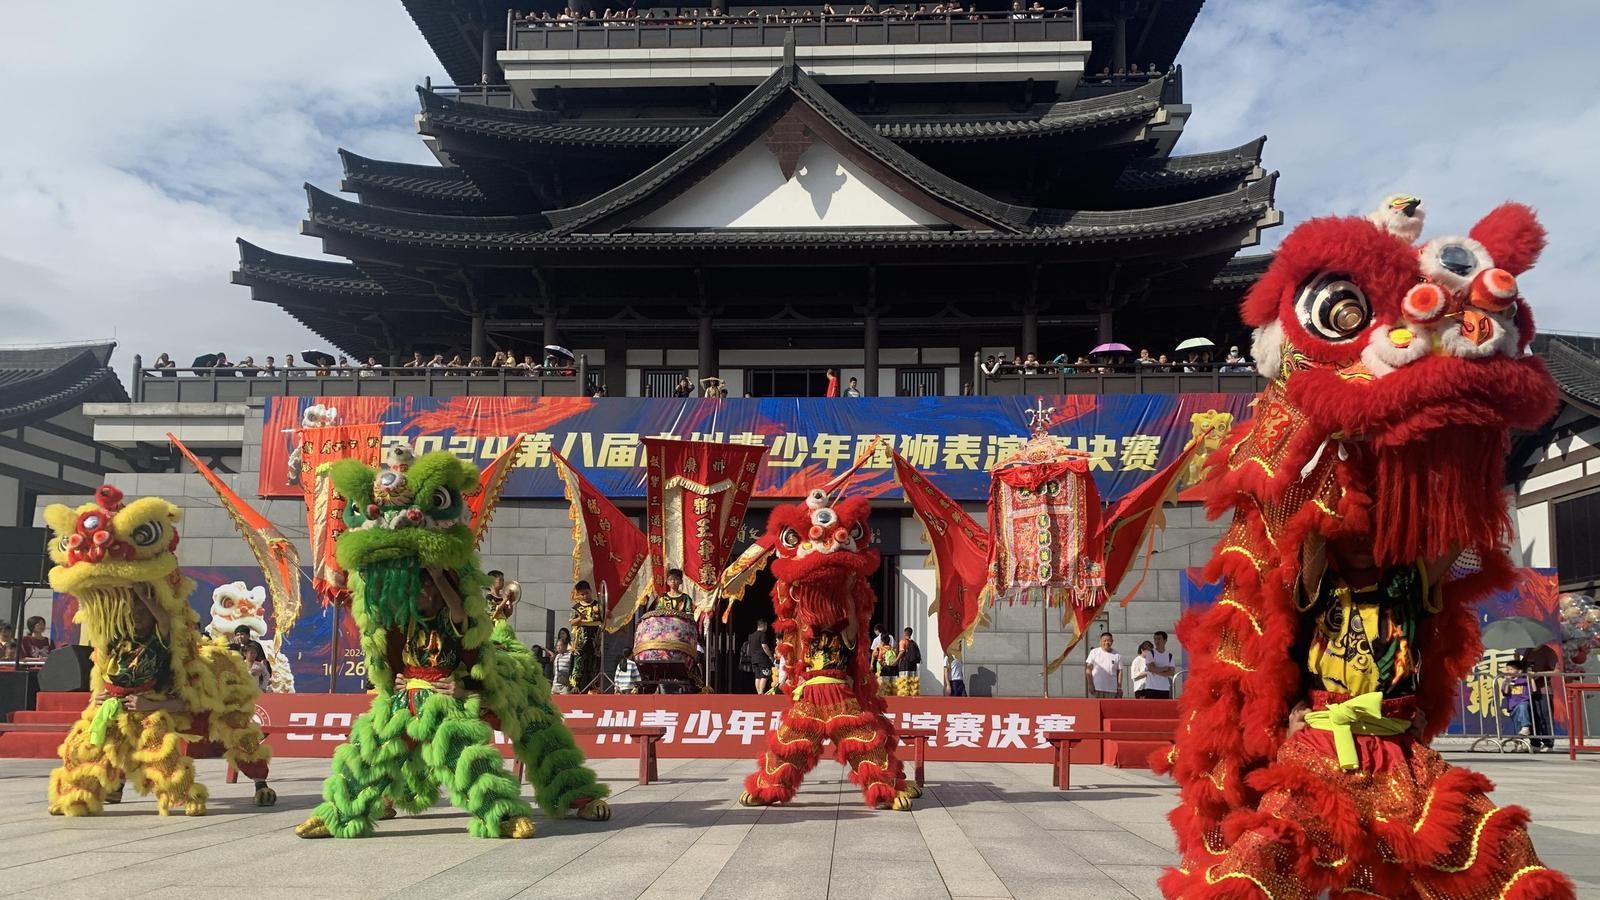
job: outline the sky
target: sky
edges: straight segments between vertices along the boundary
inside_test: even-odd
[[[238,236],[277,251],[317,257],[321,242],[298,235],[306,182],[337,190],[339,146],[373,158],[432,163],[414,130],[416,83],[449,81],[398,0],[287,0],[245,5],[207,0],[73,4],[47,0],[6,0],[6,28],[0,31],[0,75],[10,87],[8,135],[0,144],[0,345],[116,339],[118,368],[166,350],[182,363],[201,353],[223,351],[233,358],[297,353],[327,345],[276,307],[252,302],[247,288],[229,285]],[[1286,223],[1263,236],[1266,249],[1311,215],[1365,213],[1385,194],[1403,191],[1423,196],[1429,215],[1425,237],[1465,232],[1476,219],[1507,198],[1532,204],[1552,234],[1542,263],[1520,281],[1543,329],[1600,334],[1590,286],[1600,282],[1600,255],[1584,210],[1600,209],[1600,178],[1589,161],[1600,142],[1600,97],[1590,60],[1592,35],[1600,32],[1600,4],[1587,0],[1369,0],[1209,0],[1180,56],[1191,115],[1177,153],[1229,148],[1266,133],[1265,166],[1282,172],[1276,199]]]

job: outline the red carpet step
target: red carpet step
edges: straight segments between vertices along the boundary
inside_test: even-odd
[[[59,733],[33,732],[0,732],[0,758],[27,759],[57,759],[57,749],[66,734],[65,730]]]
[[[71,712],[75,716],[83,710],[90,702],[90,692],[47,692],[41,691],[36,696],[35,711],[60,711]]]
[[[40,724],[60,724],[64,732],[79,718],[80,712],[54,711],[18,711],[11,714],[11,721],[17,723]]]
[[[1174,733],[1179,723],[1178,706],[1175,700],[1101,700],[1102,728],[1107,731]],[[1102,760],[1104,764],[1120,768],[1149,768],[1148,759],[1151,753],[1169,746],[1161,742],[1105,740],[1102,746]]]

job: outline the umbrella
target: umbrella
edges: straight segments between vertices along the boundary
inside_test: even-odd
[[[571,351],[564,347],[559,345],[551,344],[544,347],[545,352],[555,353],[566,357],[569,359],[575,359],[574,355]]]
[[[219,357],[219,354],[204,354],[196,357],[191,365],[191,368],[199,369],[208,368],[214,368]]]
[[[1202,337],[1194,337],[1183,341],[1177,345],[1175,349],[1179,351],[1194,349],[1210,349],[1215,347],[1215,344],[1209,339]]]
[[[1132,352],[1130,347],[1121,343],[1112,342],[1101,344],[1089,352],[1092,354],[1118,352],[1125,353]]]
[[[1514,616],[1488,623],[1482,630],[1482,641],[1485,649],[1498,650],[1516,650],[1539,647],[1553,640],[1555,635],[1548,627],[1534,619],[1518,616]]]
[[[330,354],[320,351],[304,351],[301,355],[302,361],[310,366],[319,367],[332,367],[335,363],[335,358]]]

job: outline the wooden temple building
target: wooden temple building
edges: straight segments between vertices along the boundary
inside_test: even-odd
[[[1110,339],[1157,351],[1193,335],[1247,345],[1235,304],[1262,264],[1235,256],[1281,219],[1273,205],[1274,177],[1260,165],[1264,139],[1201,153],[1171,153],[1189,113],[1176,56],[1202,0],[1114,0],[1025,14],[995,0],[955,16],[816,14],[808,11],[633,8],[632,18],[558,23],[555,0],[513,10],[490,0],[403,0],[456,86],[422,86],[416,127],[439,166],[384,162],[344,149],[339,195],[310,184],[303,231],[339,262],[282,255],[242,242],[234,282],[289,313],[355,359],[397,364],[416,353],[490,357],[497,351],[539,355],[551,343],[585,355],[591,380],[615,395],[666,395],[679,378],[723,377],[734,396],[817,396],[829,367],[876,395],[957,393],[969,382],[975,353],[1078,355]]]

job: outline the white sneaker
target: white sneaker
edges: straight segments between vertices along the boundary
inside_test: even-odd
[[[1525,736],[1531,735],[1531,730],[1527,727],[1523,727],[1519,729],[1518,734]]]

